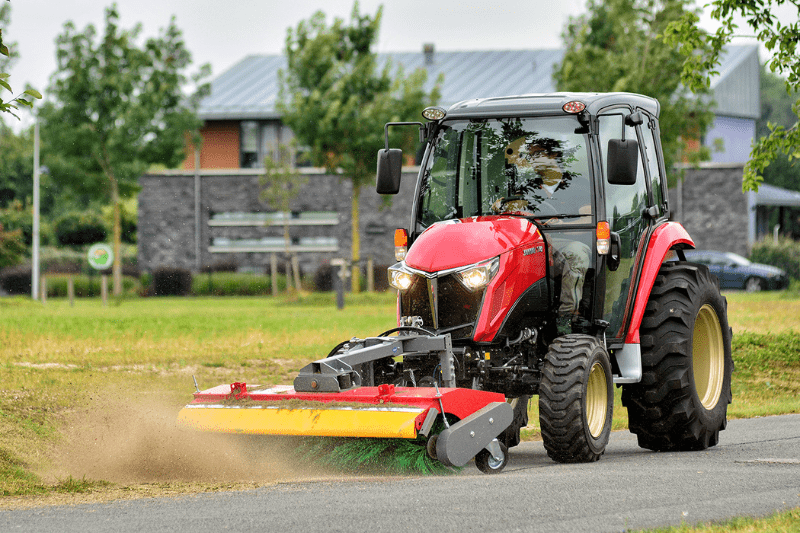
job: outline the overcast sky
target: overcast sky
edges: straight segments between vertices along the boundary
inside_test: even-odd
[[[374,14],[380,4],[385,5],[377,51],[421,51],[423,43],[434,43],[437,50],[505,50],[562,47],[561,33],[570,16],[580,15],[585,9],[586,0],[536,0],[518,1],[476,0],[360,0],[360,12]],[[141,21],[144,36],[154,36],[175,16],[196,65],[210,63],[215,77],[249,54],[281,54],[287,30],[319,10],[326,12],[329,22],[335,15],[348,20],[354,2],[349,0],[117,0],[122,26],[126,29]],[[17,42],[16,53],[19,57],[11,72],[11,85],[17,94],[29,83],[45,95],[50,75],[55,71],[55,39],[63,30],[64,23],[71,19],[80,31],[92,22],[102,34],[105,9],[112,0],[11,0],[11,25],[3,30],[4,42]]]
[[[569,16],[583,12],[585,0],[505,2],[486,0],[413,0],[394,1],[360,0],[360,12],[374,14],[380,4],[385,4],[377,51],[421,51],[423,43],[433,42],[438,50],[556,48],[561,46],[560,33]],[[215,77],[249,54],[282,54],[287,29],[321,9],[331,20],[335,15],[348,20],[354,2],[349,0],[117,0],[122,26],[128,29],[138,22],[143,23],[143,34],[156,35],[175,16],[196,65],[210,62]],[[11,0],[11,25],[3,31],[4,41],[15,41],[20,58],[11,71],[12,86],[17,92],[28,82],[43,93],[55,68],[55,37],[63,31],[64,22],[71,19],[81,31],[91,22],[102,32],[105,8],[111,4],[111,0]]]

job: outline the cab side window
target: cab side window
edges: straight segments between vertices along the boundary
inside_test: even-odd
[[[651,188],[653,196],[653,203],[661,213],[663,202],[663,194],[659,160],[655,141],[658,132],[656,123],[652,118],[643,113],[644,118],[644,122],[641,128],[642,134],[643,147],[646,158],[651,180]]]

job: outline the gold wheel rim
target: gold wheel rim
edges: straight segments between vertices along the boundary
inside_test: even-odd
[[[602,433],[605,426],[608,407],[608,390],[606,374],[601,362],[596,362],[591,369],[587,384],[586,397],[586,416],[588,428],[593,438],[599,438]]]
[[[712,305],[706,304],[700,308],[695,322],[693,334],[692,357],[693,376],[698,398],[705,409],[709,410],[714,408],[719,401],[722,389],[724,376],[724,346],[719,319]]]

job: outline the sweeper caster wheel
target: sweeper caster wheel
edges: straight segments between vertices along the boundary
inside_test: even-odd
[[[436,447],[438,439],[438,434],[436,434],[431,436],[428,440],[426,444],[426,451],[428,456],[432,459],[437,460]]]
[[[475,456],[475,464],[480,471],[486,474],[495,474],[501,472],[509,462],[509,457],[508,450],[505,444],[501,442],[499,442],[502,458],[501,460],[497,460],[487,449],[483,449]]]

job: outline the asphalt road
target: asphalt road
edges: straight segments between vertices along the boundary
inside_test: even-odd
[[[607,452],[599,462],[586,465],[559,465],[548,459],[541,443],[524,443],[511,451],[511,464],[500,475],[483,475],[470,465],[457,475],[419,478],[352,479],[311,483],[285,483],[255,490],[97,504],[0,511],[0,531],[67,532],[106,531],[122,532],[315,531],[377,532],[384,531],[620,531],[723,519],[743,515],[761,515],[800,506],[800,414],[730,422],[717,447],[698,453],[654,453],[637,448],[635,437],[627,432],[613,432]]]

